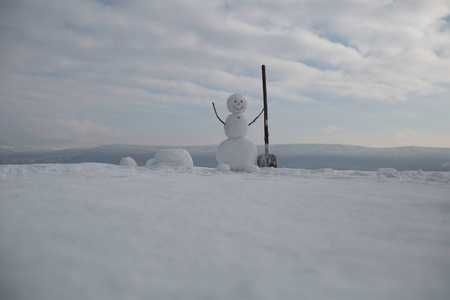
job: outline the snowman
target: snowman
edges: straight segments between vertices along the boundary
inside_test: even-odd
[[[228,170],[238,171],[255,172],[259,171],[259,167],[255,165],[257,153],[256,145],[251,141],[245,138],[248,132],[249,126],[256,121],[263,111],[249,124],[243,115],[247,107],[247,101],[241,94],[232,94],[227,100],[227,105],[228,109],[231,113],[224,122],[219,118],[213,102],[213,106],[216,116],[224,125],[225,134],[228,138],[221,143],[218,147],[216,155],[219,164],[217,168],[220,171],[230,171]]]

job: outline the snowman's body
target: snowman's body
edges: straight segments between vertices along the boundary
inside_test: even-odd
[[[224,128],[225,132],[225,135],[229,138],[233,138],[237,139],[239,138],[243,138],[247,135],[248,131],[248,125],[247,121],[244,116],[240,113],[233,113],[228,116],[225,122]]]
[[[216,157],[219,163],[218,169],[223,171],[228,170],[254,172],[259,169],[255,164],[257,153],[256,145],[251,141],[245,138],[248,132],[248,128],[249,126],[246,119],[242,114],[246,110],[247,103],[245,98],[238,94],[232,94],[227,101],[227,105],[230,112],[233,112],[227,118],[224,126],[225,134],[228,138],[221,143],[218,147]]]

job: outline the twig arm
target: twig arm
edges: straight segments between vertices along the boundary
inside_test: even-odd
[[[248,124],[248,126],[252,125],[261,115],[264,111],[264,107],[261,112],[259,114],[253,121]]]
[[[225,123],[218,115],[215,107],[215,103],[213,102],[212,101],[213,108],[216,116],[221,123],[225,125]]]

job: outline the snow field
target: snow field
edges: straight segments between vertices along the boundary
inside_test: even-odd
[[[322,170],[262,169],[260,173],[229,172],[223,173],[213,169],[195,167],[191,169],[138,167],[131,168],[102,164],[78,164],[74,165],[42,165],[0,166],[0,291],[4,299],[419,299],[450,299],[450,172],[402,172],[387,168],[376,172]]]

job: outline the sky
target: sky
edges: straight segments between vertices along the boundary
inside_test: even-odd
[[[218,144],[226,138],[222,125],[215,116],[211,102],[215,102],[219,116],[224,120],[229,113],[225,102],[232,93],[242,94],[249,102],[244,116],[251,122],[263,108],[261,65],[266,66],[270,144],[312,143],[345,144],[379,147],[413,146],[450,147],[450,0],[328,0],[215,1],[185,0],[152,1],[142,0],[27,0],[0,0],[0,147],[12,149],[91,147],[109,144],[124,144],[181,146]],[[257,144],[265,144],[262,117],[250,127],[248,138]]]

